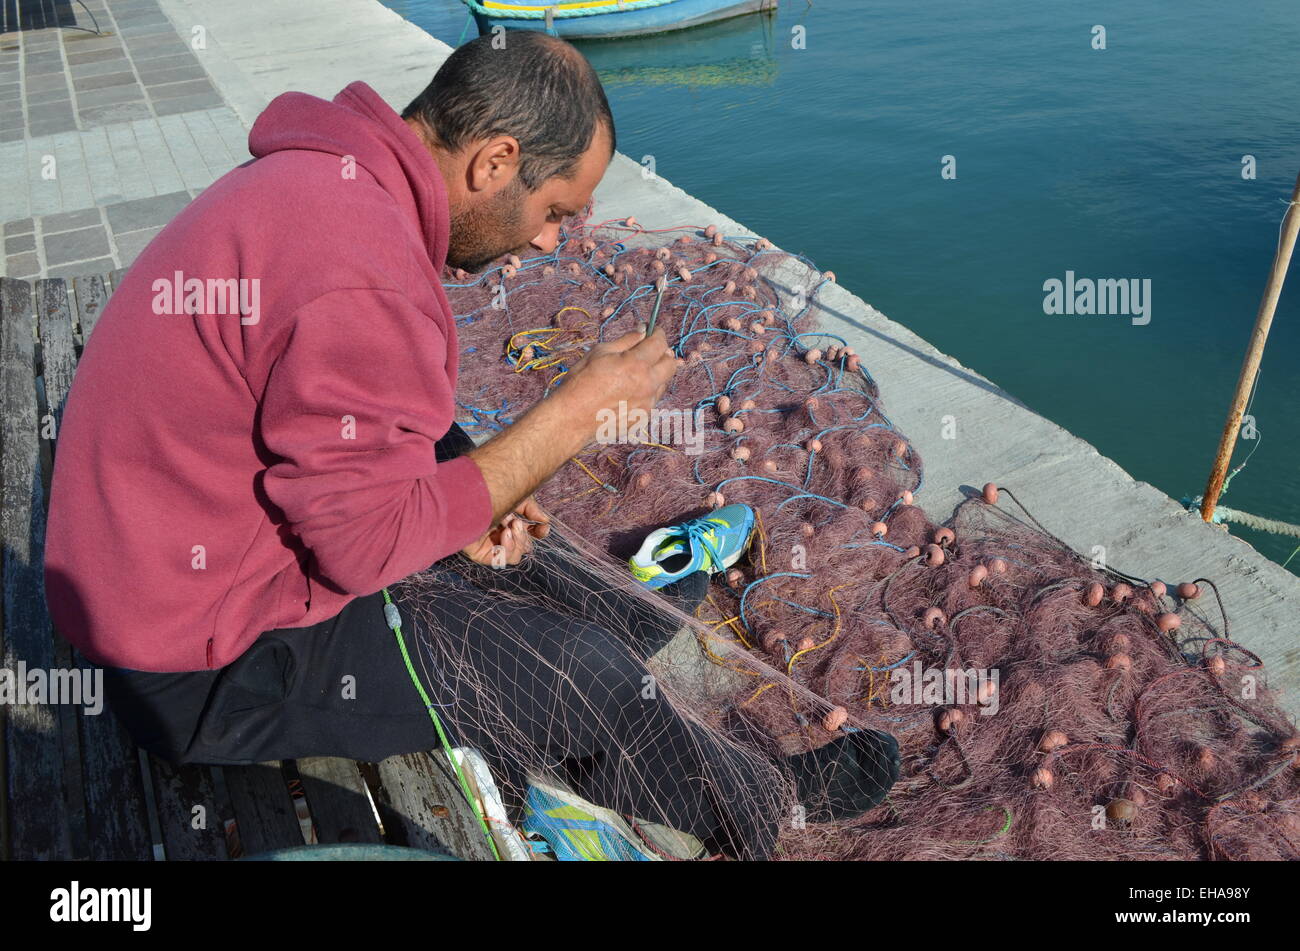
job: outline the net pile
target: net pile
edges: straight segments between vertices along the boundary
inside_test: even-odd
[[[796,858],[1281,859],[1300,856],[1300,754],[1296,732],[1270,692],[1259,659],[1229,637],[1227,615],[1212,580],[1202,578],[1173,588],[1090,564],[1039,524],[1008,490],[989,486],[966,500],[946,525],[935,524],[915,502],[923,484],[922,459],[887,415],[863,357],[814,324],[816,296],[834,277],[760,239],[724,237],[711,227],[645,232],[631,219],[596,224],[572,220],[553,255],[500,261],[480,275],[445,275],[461,338],[460,424],[477,437],[504,427],[558,386],[592,343],[617,337],[649,319],[658,279],[667,282],[659,323],[685,361],[639,440],[598,441],[564,467],[537,495],[602,583],[642,599],[688,631],[648,662],[678,709],[727,744],[744,746],[745,729],[756,729],[788,755],[820,747],[849,729],[872,728],[893,733],[903,750],[903,775],[884,803],[854,821],[829,824],[800,821],[789,785],[770,781],[755,752],[755,782],[770,783],[765,802],[781,821],[779,856]],[[717,580],[694,617],[680,616],[630,579],[624,562],[650,530],[735,502],[755,508],[759,526],[748,556]],[[539,757],[502,718],[492,724],[506,755],[540,770]],[[455,637],[425,642],[425,664],[455,676]],[[509,586],[484,568],[478,582],[503,591]]]

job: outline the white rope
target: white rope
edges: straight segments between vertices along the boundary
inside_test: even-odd
[[[1291,524],[1277,520],[1264,518],[1223,506],[1217,506],[1214,515],[1214,521],[1229,521],[1267,532],[1300,538],[1300,525]]]

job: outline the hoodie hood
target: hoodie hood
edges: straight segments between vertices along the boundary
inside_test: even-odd
[[[437,163],[420,138],[372,88],[359,80],[348,85],[330,101],[299,92],[287,92],[275,98],[256,120],[249,135],[249,150],[255,158],[286,150],[308,150],[338,156],[342,173],[345,156],[354,159],[358,169],[370,174],[418,223],[430,261],[438,274],[444,268],[449,244],[450,214],[445,184]]]

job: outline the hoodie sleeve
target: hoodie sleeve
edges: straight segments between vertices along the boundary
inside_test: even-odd
[[[304,305],[295,316],[288,341],[266,378],[260,423],[261,438],[276,458],[265,473],[265,494],[285,515],[288,526],[314,555],[319,574],[349,594],[367,595],[469,545],[489,529],[492,511],[489,492],[477,464],[466,455],[438,464],[433,447],[454,421],[454,393],[446,371],[446,339],[436,322],[394,290],[347,289],[330,292]]]

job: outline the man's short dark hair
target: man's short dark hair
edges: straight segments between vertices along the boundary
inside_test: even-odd
[[[607,126],[612,152],[616,149],[613,117],[598,76],[588,60],[571,44],[539,31],[504,31],[504,47],[494,48],[492,35],[484,35],[456,49],[438,70],[430,84],[403,110],[402,119],[415,117],[431,130],[441,146],[454,152],[470,142],[504,134],[517,138],[521,152],[519,178],[530,192],[555,175],[567,180],[576,175],[579,159],[590,146],[599,123]]]

